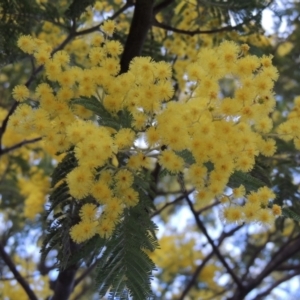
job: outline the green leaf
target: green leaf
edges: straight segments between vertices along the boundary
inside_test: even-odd
[[[122,222],[118,224],[115,232],[111,239],[108,241],[107,246],[99,262],[97,269],[96,283],[99,287],[99,291],[100,297],[104,297],[110,288],[109,299],[127,299],[127,293],[135,299],[146,299],[152,296],[150,285],[151,274],[155,266],[145,251],[145,249],[152,251],[158,247],[157,240],[155,236],[155,232],[156,226],[151,220],[147,211],[148,203],[143,197],[137,206],[125,210],[123,215]]]
[[[185,163],[189,164],[190,165],[194,164],[195,162],[196,164],[196,161],[193,155],[190,150],[184,149],[186,150],[179,151],[175,151],[175,153],[179,156],[184,159]]]
[[[67,174],[71,172],[78,164],[76,159],[75,156],[74,152],[69,152],[57,166],[53,172],[52,176],[51,187],[53,187],[61,180],[66,178]]]
[[[291,209],[293,207],[286,208],[288,207],[286,207],[282,209],[282,215],[286,217],[290,218],[298,222],[300,222],[300,215],[295,212]]]
[[[236,188],[240,186],[240,185],[244,185],[247,192],[249,192],[257,189],[266,185],[264,182],[257,178],[247,173],[244,173],[240,171],[235,171],[231,176],[228,183],[228,186],[232,188]]]
[[[117,118],[113,116],[105,109],[103,105],[97,98],[92,96],[93,97],[87,98],[83,97],[79,99],[75,99],[70,102],[74,105],[81,105],[87,109],[92,111],[93,112],[99,117],[98,121],[100,125],[105,126],[111,127],[117,130],[120,129],[120,122]]]

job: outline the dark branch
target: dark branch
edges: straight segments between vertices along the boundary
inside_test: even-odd
[[[179,299],[177,300],[184,300],[190,290],[195,284],[201,271],[205,265],[214,254],[215,254],[213,249],[210,254],[208,254],[198,267],[195,270],[192,276],[192,277],[186,286]],[[228,232],[222,232],[222,233],[218,241],[218,243],[217,247],[220,247],[225,238],[231,236],[243,226],[244,225],[241,225],[234,228]]]
[[[99,261],[96,261],[86,269],[79,277],[75,279],[74,283],[74,287],[76,287],[86,276],[92,272],[92,271],[96,266],[98,262]]]
[[[135,57],[141,55],[143,46],[147,36],[148,32],[151,27],[153,19],[153,6],[154,0],[136,0],[136,3],[133,18],[131,24],[129,33],[126,41],[120,64],[121,64],[121,73],[127,72],[129,68],[130,61]]]
[[[23,141],[16,144],[10,147],[2,149],[1,151],[0,149],[0,156],[7,153],[17,149],[27,144],[35,143],[36,142],[41,140],[43,138],[39,137],[37,138],[36,138],[29,140],[23,140]]]
[[[226,31],[230,31],[237,30],[247,23],[253,19],[251,18],[252,19],[248,19],[242,23],[238,24],[239,25],[231,26],[231,25],[213,29],[207,30],[195,30],[191,31],[177,28],[160,22],[155,19],[153,23],[153,26],[164,29],[170,31],[183,34],[192,36],[198,34],[210,34],[222,32]]]
[[[162,10],[171,4],[175,2],[174,0],[165,0],[161,2],[154,6],[153,10],[153,14],[154,16]]]
[[[289,243],[282,247],[270,258],[269,262],[258,276],[252,280],[246,285],[245,285],[243,290],[237,289],[234,294],[229,300],[237,300],[242,299],[249,293],[259,285],[268,275],[274,271],[282,264],[293,256],[299,252],[300,244],[300,235],[298,235],[296,239],[290,240]]]
[[[287,281],[300,274],[300,271],[298,271],[290,274],[288,274],[282,278],[273,283],[270,287],[263,292],[257,295],[257,299],[265,299],[266,296],[270,295],[271,291],[279,285],[284,282]]]
[[[119,16],[122,13],[130,7],[134,5],[134,1],[132,0],[127,0],[126,4],[117,11],[110,17],[107,19],[113,20]],[[76,34],[74,35],[78,36],[88,34],[99,30],[100,26],[104,23],[102,21],[101,23],[94,26],[90,28],[80,31],[76,32]]]
[[[198,227],[203,233],[207,239],[213,250],[215,255],[216,255],[226,270],[230,275],[240,290],[244,290],[244,287],[240,280],[233,271],[228,264],[225,259],[222,255],[207,231],[199,216],[195,210],[192,202],[189,198],[185,191],[186,198],[185,196],[185,198],[195,219],[196,223]]]
[[[197,281],[199,275],[202,270],[205,266],[208,261],[213,257],[214,253],[214,251],[211,251],[210,254],[209,253],[197,268],[196,268],[190,280],[183,291],[181,295],[178,299],[179,300],[184,300],[186,297],[188,293],[195,284]]]
[[[151,218],[159,214],[166,208],[169,206],[173,205],[178,202],[184,199],[185,199],[185,195],[181,195],[179,196],[175,199],[172,201],[167,203],[153,213],[152,212]],[[186,193],[189,195],[195,190],[193,189],[189,191]]]
[[[27,295],[30,300],[38,300],[38,299],[32,290],[27,282],[18,271],[15,265],[8,254],[6,252],[2,244],[0,242],[0,254],[3,260],[9,268],[10,270],[13,274],[15,278],[18,282],[23,288]]]

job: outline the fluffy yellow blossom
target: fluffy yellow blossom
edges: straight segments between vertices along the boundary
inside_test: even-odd
[[[67,182],[69,187],[70,193],[70,195],[76,199],[81,199],[87,196],[90,192],[91,188],[93,184],[93,176],[90,169],[82,166],[83,167],[78,167],[71,171],[67,176]]]
[[[67,52],[63,50],[59,51],[58,51],[54,54],[53,59],[53,61],[60,65],[61,66],[65,66],[69,63],[70,59],[70,58]]]
[[[228,207],[224,207],[222,211],[223,217],[226,222],[231,223],[238,223],[242,221],[243,219],[242,208],[238,206],[230,206]]]
[[[137,191],[131,188],[129,188],[122,192],[122,199],[125,205],[129,207],[135,206],[138,202],[139,200],[139,196]]]
[[[101,218],[101,219],[97,227],[97,233],[101,236],[99,237],[105,238],[109,238],[112,234],[115,227],[115,224],[110,220],[106,218]]]
[[[275,204],[272,206],[272,212],[274,216],[280,216],[282,214],[282,210],[280,206]]]
[[[245,192],[245,187],[242,185],[241,184],[238,188],[234,188],[233,190],[233,194],[234,198],[240,198],[244,196],[246,191]]]
[[[18,40],[17,44],[20,49],[24,52],[29,54],[33,54],[33,53],[35,49],[36,45],[33,38],[31,36],[27,35],[22,35]]]
[[[28,99],[30,94],[29,90],[28,89],[25,85],[18,85],[16,86],[15,86],[12,93],[15,100],[20,101],[18,102],[23,102],[23,101]]]
[[[115,145],[120,149],[126,148],[132,146],[135,139],[135,132],[132,130],[128,128],[122,128],[124,129],[120,129],[114,137]]]
[[[177,173],[181,171],[183,171],[184,165],[184,161],[181,157],[177,155],[171,150],[164,150],[160,156],[159,159],[160,164],[169,171],[173,173]]]
[[[273,191],[267,187],[262,187],[258,189],[257,194],[259,198],[261,205],[265,207],[268,205],[269,201],[270,200],[274,200],[276,196],[275,195]]]
[[[252,222],[256,220],[257,218],[258,211],[260,210],[260,207],[258,203],[245,203],[247,204],[242,207],[242,211],[244,215],[244,217],[246,222]]]
[[[77,243],[81,243],[91,238],[96,234],[96,230],[97,224],[96,222],[86,221],[82,221],[70,228],[70,235],[73,241]]]
[[[95,220],[96,215],[97,211],[97,206],[95,204],[89,203],[85,203],[81,208],[79,214],[82,220],[85,221],[91,221]]]
[[[266,209],[260,209],[257,215],[257,221],[263,225],[269,226],[273,226],[271,225],[274,224],[275,217],[272,213],[272,210]]]
[[[100,28],[104,33],[110,36],[114,33],[115,27],[115,22],[112,20],[106,20]]]
[[[103,179],[100,179],[93,184],[90,191],[94,198],[101,204],[107,204],[113,196],[112,191],[107,184]]]
[[[113,56],[117,56],[121,54],[123,50],[123,48],[122,44],[118,41],[110,40],[112,41],[106,41],[105,45],[105,49],[107,52],[109,54]]]
[[[114,176],[115,181],[118,188],[122,190],[128,188],[132,185],[134,179],[133,175],[130,171],[125,169],[122,169],[118,171]]]
[[[110,214],[114,214],[116,218],[120,216],[122,214],[123,210],[123,206],[122,201],[118,198],[114,197],[110,199],[110,200],[106,206],[106,212]]]

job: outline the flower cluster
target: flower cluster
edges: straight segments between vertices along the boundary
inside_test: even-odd
[[[17,101],[30,100],[21,104],[10,119],[10,126],[22,134],[30,131],[42,137],[45,148],[52,154],[73,151],[78,164],[65,178],[71,194],[80,207],[80,222],[72,227],[70,232],[73,240],[79,243],[91,238],[96,233],[105,238],[111,235],[124,209],[136,205],[139,200],[139,193],[134,184],[134,178],[142,168],[150,168],[152,159],[156,159],[170,174],[184,173],[186,182],[190,183],[196,188],[195,203],[196,209],[215,197],[221,197],[230,177],[234,171],[248,172],[254,167],[256,155],[272,156],[276,150],[275,141],[267,137],[272,128],[272,121],[269,116],[275,105],[272,90],[274,83],[278,76],[277,71],[272,65],[271,57],[265,56],[260,58],[245,54],[246,45],[241,47],[234,43],[225,41],[217,48],[205,48],[197,53],[197,60],[186,66],[183,80],[188,92],[179,96],[179,101],[170,101],[174,95],[171,66],[165,62],[155,62],[148,57],[137,57],[132,60],[128,72],[120,75],[119,55],[122,51],[121,43],[107,38],[113,33],[114,27],[112,21],[107,21],[101,28],[104,32],[99,38],[99,45],[94,44],[88,53],[90,67],[84,69],[71,65],[69,52],[62,50],[51,56],[51,48],[42,41],[26,36],[20,38],[18,44],[23,51],[33,55],[38,64],[44,64],[45,69],[44,73],[49,83],[40,83],[30,99],[30,92],[23,86],[15,87],[13,94]],[[128,111],[132,117],[131,128],[114,128],[102,125],[92,111],[80,105],[73,103],[73,99],[96,98],[111,116],[117,116],[120,111]],[[235,191],[236,196],[245,196],[246,202],[243,213],[234,219],[228,212],[234,208],[241,208],[230,197],[230,206],[222,212],[227,221],[253,220],[245,210],[253,204],[252,198],[254,194],[248,195]],[[257,191],[257,215],[266,211],[269,215],[268,201],[275,198],[269,190]],[[234,95],[230,97],[223,97],[219,83],[225,79],[231,81],[235,88]],[[119,166],[117,156],[124,152],[129,158]],[[183,150],[191,154],[193,162],[186,161],[182,155]],[[148,147],[139,147],[137,141],[145,137]],[[269,222],[268,215],[257,218],[265,223]],[[35,109],[29,105],[29,101],[36,101]],[[93,202],[86,203],[87,196],[92,196]]]

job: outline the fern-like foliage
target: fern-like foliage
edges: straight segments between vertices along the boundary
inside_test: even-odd
[[[290,218],[298,222],[300,222],[300,214],[299,214],[293,210],[292,211],[292,207],[286,208],[288,207],[286,207],[282,209],[282,215],[288,218]]]
[[[147,299],[151,298],[152,294],[150,286],[151,272],[156,267],[144,250],[153,251],[157,247],[157,243],[154,232],[156,228],[155,224],[150,220],[148,212],[149,208],[143,196],[139,204],[133,208],[125,209],[123,219],[118,225],[114,235],[108,243],[105,251],[99,262],[97,269],[96,283],[99,288],[100,297],[103,297],[109,290],[109,299],[127,299],[129,294],[134,299]]]
[[[73,250],[70,248],[74,248],[74,243],[70,240],[69,233],[70,228],[77,220],[77,208],[69,193],[69,189],[66,182],[63,180],[69,172],[77,166],[77,162],[73,152],[71,150],[57,166],[52,175],[52,191],[49,200],[49,206],[44,217],[49,218],[51,213],[53,213],[53,215],[48,222],[46,235],[44,239],[42,247],[41,246],[42,259],[45,259],[49,252],[53,249],[58,250],[59,256],[58,268],[66,265]],[[59,213],[54,213],[57,208],[59,208]],[[63,181],[59,184],[56,184],[61,181]]]
[[[236,188],[240,186],[240,185],[244,185],[245,188],[247,192],[249,192],[257,189],[266,185],[263,181],[255,177],[248,173],[244,173],[240,171],[235,171],[230,178],[228,184],[228,186],[232,188]]]
[[[80,105],[89,110],[90,110],[96,114],[99,125],[111,127],[117,130],[121,129],[122,128],[129,128],[131,127],[132,117],[130,113],[125,108],[123,111],[119,111],[118,114],[114,115],[110,114],[105,108],[102,103],[95,97],[93,96],[89,98],[81,97],[82,98],[72,100],[72,104],[75,105]]]

